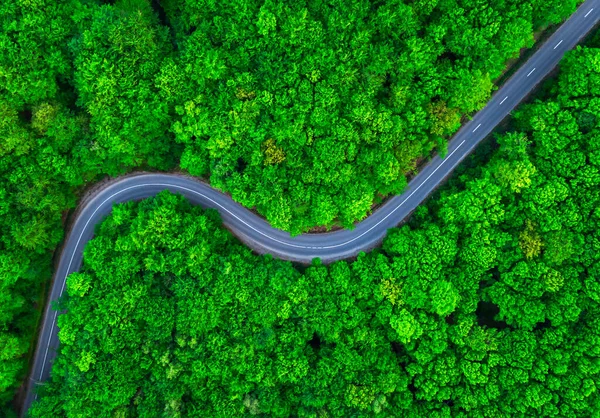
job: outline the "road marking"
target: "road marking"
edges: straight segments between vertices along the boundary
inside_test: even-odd
[[[594,8],[590,9],[584,17],[587,18],[590,13],[593,13],[591,12],[595,9],[592,9]]]
[[[478,131],[476,130],[482,125],[480,124],[478,125],[477,126],[472,132]]]
[[[500,103],[501,106],[508,98],[508,96],[506,96]]]
[[[558,48],[558,46],[560,46],[563,42],[563,40],[559,41],[561,42],[557,42],[559,43],[553,48],[554,50]]]
[[[89,224],[97,212],[108,202],[118,195],[135,188],[154,186],[184,190],[202,197],[211,202],[252,230],[269,239],[280,244],[295,248],[310,249],[332,249],[347,245],[359,239],[367,234],[386,220],[401,207],[442,167],[444,163],[450,159],[467,140],[463,140],[433,171],[427,178],[423,181],[397,206],[384,217],[374,225],[359,235],[345,242],[339,244],[328,246],[312,247],[293,244],[275,238],[255,228],[237,216],[224,206],[202,193],[186,187],[172,184],[158,183],[147,183],[131,186],[114,193],[103,201],[92,213],[86,222],[77,240],[65,274],[64,280],[59,295],[60,298],[64,291],[66,283],[66,279],[69,274],[76,253],[82,238]],[[55,311],[40,373],[40,379],[42,378],[47,358],[51,340],[57,317],[59,311]]]
[[[534,69],[530,71],[527,75],[528,78],[536,69],[535,67]]]
[[[308,249],[332,249],[347,245],[359,239],[367,234],[386,220],[409,200],[443,165],[467,140],[463,140],[433,171],[426,179],[422,182],[397,206],[378,222],[367,230],[354,238],[339,244],[328,246],[312,247],[293,244],[275,238],[255,228],[237,216],[224,206],[202,193],[186,187],[172,184],[158,183],[147,183],[131,186],[114,193],[103,201],[91,214],[83,227],[75,245],[73,252],[66,270],[65,277],[59,295],[60,298],[64,291],[66,283],[66,279],[69,274],[76,253],[82,238],[89,224],[97,212],[108,202],[118,195],[135,188],[154,186],[184,190],[202,197],[211,202],[252,230],[269,239],[280,244],[295,248]],[[54,311],[54,315],[41,369],[39,379],[42,379],[43,373],[47,359],[50,343],[56,322],[58,311]]]

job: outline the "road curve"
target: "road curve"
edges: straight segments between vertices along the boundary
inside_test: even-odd
[[[379,244],[389,228],[394,227],[409,215],[453,170],[533,89],[558,63],[566,51],[574,47],[595,25],[600,17],[600,0],[587,0],[494,95],[485,107],[449,141],[447,156],[443,160],[436,155],[409,184],[405,192],[390,199],[369,217],[357,224],[355,229],[321,234],[306,234],[292,237],[286,232],[272,228],[269,224],[225,195],[200,182],[187,177],[163,174],[145,174],[126,177],[109,184],[84,205],[77,217],[65,242],[54,279],[49,301],[56,301],[63,293],[67,276],[81,267],[83,247],[93,236],[94,226],[110,212],[113,204],[150,197],[165,189],[184,195],[193,203],[219,210],[224,223],[239,239],[258,252],[271,254],[279,258],[308,263],[317,256],[326,262],[354,256]],[[57,313],[48,302],[46,308],[27,389],[26,398],[20,415],[24,416],[35,398],[34,387],[48,379],[58,345]]]

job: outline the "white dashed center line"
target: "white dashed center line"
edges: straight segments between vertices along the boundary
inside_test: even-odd
[[[501,106],[508,98],[508,96],[506,96],[500,103]]]
[[[591,11],[595,10],[593,9],[594,8],[590,9],[584,17],[588,17],[589,14],[593,12]]]
[[[528,78],[536,69],[535,67],[534,69],[530,71],[527,75]]]
[[[553,49],[557,49],[559,45],[560,46],[563,42],[563,40],[562,40],[559,42],[558,43]]]
[[[473,132],[477,131],[477,129],[482,125],[480,124],[471,132]]]

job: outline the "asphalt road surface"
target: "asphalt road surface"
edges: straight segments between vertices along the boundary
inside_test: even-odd
[[[81,267],[83,247],[93,236],[94,226],[110,212],[113,204],[152,196],[165,189],[184,195],[195,204],[218,209],[226,227],[247,245],[260,253],[269,253],[279,258],[308,263],[317,256],[325,262],[351,257],[377,246],[382,240],[388,229],[397,225],[409,215],[453,170],[534,88],[558,63],[566,51],[572,49],[595,25],[600,15],[600,0],[587,0],[493,96],[484,109],[477,113],[454,137],[449,143],[447,156],[443,159],[435,156],[410,183],[404,193],[390,199],[376,211],[353,229],[321,234],[306,234],[294,237],[283,231],[272,228],[269,224],[223,194],[202,183],[186,177],[162,174],[148,174],[126,177],[110,184],[90,200],[80,212],[64,245],[49,300],[54,302],[62,295],[68,275]],[[57,335],[57,313],[47,304],[22,412],[23,417],[35,397],[34,388],[48,379],[59,341]]]

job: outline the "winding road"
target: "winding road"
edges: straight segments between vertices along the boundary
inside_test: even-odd
[[[224,223],[240,240],[258,252],[271,254],[279,258],[307,263],[316,257],[328,262],[354,256],[379,244],[388,230],[403,221],[454,169],[534,88],[559,62],[565,52],[574,47],[595,25],[600,17],[600,0],[587,0],[578,9],[494,95],[485,107],[449,141],[447,156],[443,160],[438,156],[434,157],[410,183],[404,193],[392,198],[352,230],[343,230],[321,234],[308,234],[292,237],[286,232],[272,228],[269,224],[225,195],[200,182],[188,177],[164,174],[147,174],[128,176],[108,184],[82,207],[65,242],[54,278],[49,301],[55,301],[63,294],[67,276],[81,267],[84,246],[93,236],[94,226],[109,214],[114,204],[149,197],[165,189],[184,195],[193,203],[219,210]],[[47,303],[21,415],[25,416],[32,402],[36,397],[34,388],[48,379],[58,345],[57,312]]]

